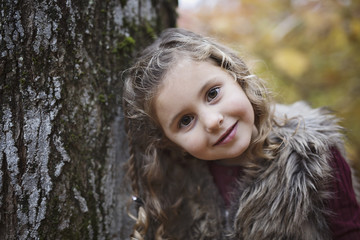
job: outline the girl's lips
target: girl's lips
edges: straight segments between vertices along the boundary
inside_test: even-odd
[[[234,125],[233,125],[222,135],[221,136],[218,140],[214,145],[214,146],[228,143],[229,142],[235,137],[237,128],[238,121],[236,121]]]

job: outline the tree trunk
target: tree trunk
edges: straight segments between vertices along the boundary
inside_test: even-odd
[[[0,28],[0,207],[0,239],[127,239],[133,223],[126,213],[126,208],[129,197],[123,177],[124,173],[122,167],[127,157],[126,144],[121,111],[121,71],[127,67],[137,51],[152,41],[162,28],[175,26],[175,15],[176,0],[42,0],[35,1],[24,0],[0,0],[1,23]]]

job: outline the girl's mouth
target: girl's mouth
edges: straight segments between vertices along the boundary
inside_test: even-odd
[[[223,134],[221,136],[218,140],[213,146],[224,144],[228,143],[229,142],[235,137],[237,128],[238,121],[236,121],[234,125],[233,125]]]

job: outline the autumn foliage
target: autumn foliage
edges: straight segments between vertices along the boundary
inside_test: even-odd
[[[238,51],[240,55],[244,57],[255,73],[268,81],[278,102],[289,103],[299,100],[307,100],[313,107],[328,106],[342,119],[341,123],[347,130],[347,146],[350,157],[360,171],[360,42],[360,2],[353,0],[257,0],[217,0],[215,4],[210,6],[208,1],[199,1],[197,8],[187,9],[179,8],[178,26],[184,28],[213,37]]]

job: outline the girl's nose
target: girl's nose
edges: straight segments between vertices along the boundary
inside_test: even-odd
[[[218,113],[212,113],[204,115],[203,123],[204,121],[205,128],[207,132],[212,132],[220,128],[222,124],[224,119],[222,114]]]

